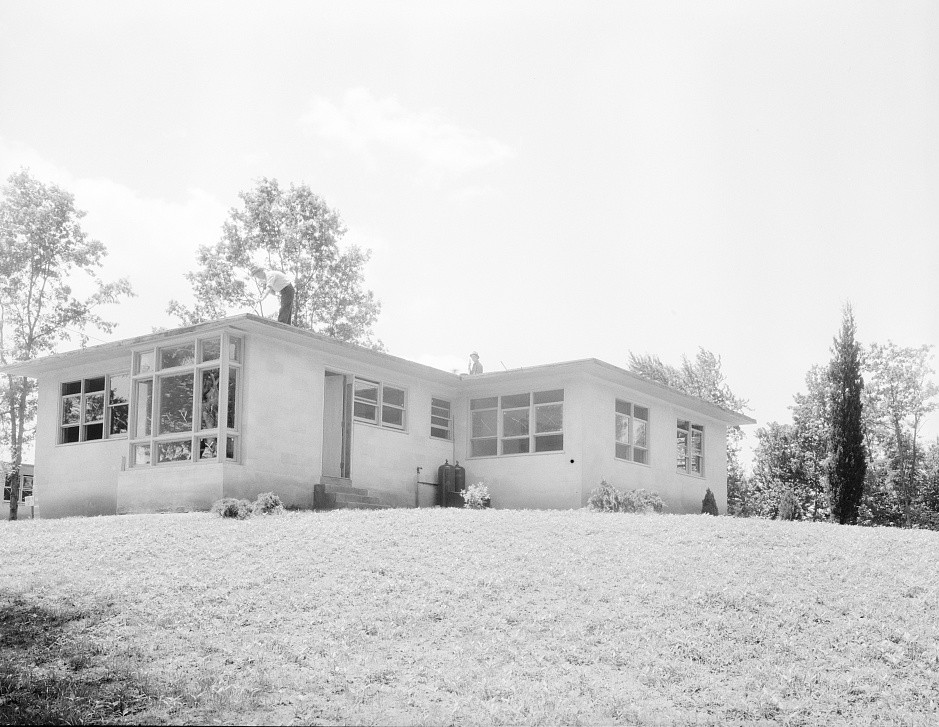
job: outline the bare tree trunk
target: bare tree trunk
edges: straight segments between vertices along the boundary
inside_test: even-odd
[[[8,392],[9,414],[11,425],[11,443],[12,464],[9,520],[16,520],[18,513],[18,504],[20,489],[20,475],[22,455],[22,439],[23,417],[25,413],[25,401],[21,408],[16,396],[15,381],[13,375],[8,375],[9,387]]]

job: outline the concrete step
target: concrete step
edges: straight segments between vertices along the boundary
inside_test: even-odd
[[[366,488],[356,487],[349,485],[336,485],[327,483],[323,483],[327,492],[338,494],[358,495],[363,496],[368,496],[368,491]]]
[[[377,502],[350,502],[339,506],[341,509],[384,509],[382,505]]]
[[[367,503],[378,504],[378,498],[364,494],[337,492],[335,494],[335,502],[337,506],[342,506],[354,503]]]
[[[350,478],[321,475],[321,483],[328,485],[332,485],[351,486],[352,482]]]

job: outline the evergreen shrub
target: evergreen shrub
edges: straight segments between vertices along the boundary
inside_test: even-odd
[[[222,498],[214,503],[211,508],[211,512],[221,517],[226,518],[245,519],[252,514],[252,503],[248,500],[233,498]]]
[[[709,514],[714,516],[718,516],[719,512],[715,497],[710,488],[707,488],[705,495],[702,502],[702,514]]]
[[[269,515],[282,513],[284,509],[281,499],[273,492],[260,493],[251,507],[252,514],[257,515]]]
[[[633,512],[644,513],[652,511],[657,513],[662,511],[664,503],[658,494],[649,492],[643,489],[625,491],[617,489],[603,480],[598,488],[593,489],[588,498],[588,507],[592,510],[602,512]]]
[[[801,506],[794,492],[790,489],[786,489],[781,496],[778,511],[777,519],[782,520],[797,520],[802,518]]]

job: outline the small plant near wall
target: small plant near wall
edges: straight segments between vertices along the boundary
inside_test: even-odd
[[[464,497],[464,507],[472,509],[483,509],[491,506],[491,498],[487,487],[481,481],[468,487],[459,493]]]
[[[279,497],[274,492],[260,493],[252,506],[252,514],[257,515],[261,514],[266,515],[279,514],[284,511],[283,503]]]
[[[604,480],[599,487],[592,490],[588,498],[588,509],[600,512],[632,512],[636,513],[661,512],[664,507],[664,502],[658,494],[641,489],[625,491],[617,489]]]
[[[270,515],[283,513],[284,509],[281,499],[274,492],[260,493],[253,503],[245,499],[229,498],[223,498],[215,502],[209,511],[223,518],[246,519],[254,515]]]
[[[718,516],[719,512],[715,497],[710,488],[708,488],[702,502],[702,514],[708,514]]]

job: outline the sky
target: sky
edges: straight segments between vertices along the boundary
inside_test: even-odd
[[[810,366],[827,363],[845,303],[851,302],[862,342],[939,345],[939,4],[932,2],[341,2],[0,2],[0,177],[24,167],[73,193],[87,232],[109,248],[102,278],[128,277],[138,296],[103,312],[120,325],[98,341],[122,339],[177,324],[165,311],[170,299],[192,302],[185,273],[195,269],[197,247],[216,243],[228,211],[260,176],[308,185],[342,216],[348,230],[343,242],[372,250],[365,281],[383,304],[375,331],[390,353],[447,370],[464,370],[474,349],[487,371],[590,357],[625,367],[629,352],[655,354],[673,365],[702,347],[720,355],[728,383],[759,424],[791,421],[789,407]],[[927,421],[926,436],[939,436],[939,414]]]

